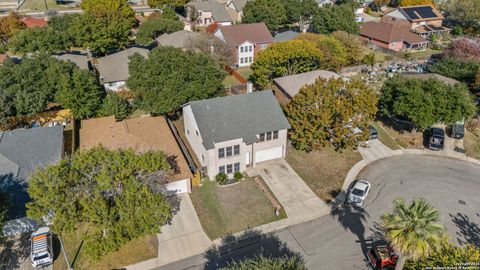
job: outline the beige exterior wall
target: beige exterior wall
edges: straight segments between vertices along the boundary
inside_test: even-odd
[[[207,166],[208,156],[207,151],[204,147],[202,143],[203,143],[199,130],[192,111],[190,106],[183,107],[184,131],[188,141],[198,159],[201,163],[202,168],[203,167]]]

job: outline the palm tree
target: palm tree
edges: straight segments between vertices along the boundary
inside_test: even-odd
[[[434,245],[439,243],[443,238],[445,230],[441,224],[437,223],[439,220],[439,212],[424,200],[416,197],[408,207],[403,199],[398,199],[394,200],[394,209],[392,214],[384,214],[381,218],[381,224],[385,232],[385,238],[398,253],[399,259],[395,269],[402,269],[406,259],[416,260],[425,257],[429,255]]]

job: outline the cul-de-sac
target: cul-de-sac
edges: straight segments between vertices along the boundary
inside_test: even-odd
[[[480,0],[0,0],[0,270],[438,270],[480,270]]]

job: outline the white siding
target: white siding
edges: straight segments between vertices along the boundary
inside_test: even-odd
[[[244,42],[243,44],[238,47],[237,51],[238,59],[237,59],[239,67],[248,66],[249,66],[253,63],[254,57],[255,45],[252,43],[248,42]]]
[[[184,127],[184,131],[188,141],[198,159],[201,163],[201,167],[208,166],[208,159],[207,152],[203,145],[203,140],[200,133],[199,129],[193,114],[191,107],[188,105],[183,107]]]
[[[219,28],[214,32],[214,36],[220,39],[225,42],[225,39],[223,34],[220,28]]]
[[[107,91],[119,91],[126,88],[126,82],[124,81],[119,81],[117,82],[105,83],[104,86]]]

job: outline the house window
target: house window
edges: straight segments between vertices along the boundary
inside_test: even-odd
[[[240,64],[243,64],[244,62],[244,58],[242,56],[240,59]]]
[[[233,172],[233,168],[232,164],[228,164],[227,166],[226,164],[226,170],[228,174],[234,173]]]
[[[202,156],[202,161],[204,161],[204,157],[202,153],[201,158]]]
[[[260,48],[261,50],[266,49],[268,45],[266,44],[260,44]]]
[[[249,63],[251,63],[253,59],[252,58],[250,55],[249,59]]]
[[[251,44],[249,47],[249,52],[252,52],[253,48],[253,46]]]
[[[232,156],[233,152],[232,151],[232,146],[228,146],[230,147],[226,147],[226,156],[228,157]]]
[[[219,158],[224,158],[225,156],[225,149],[223,148],[219,148],[218,150],[218,154]]]
[[[219,175],[221,173],[225,174],[225,166],[220,166],[219,169]]]
[[[234,172],[239,172],[240,170],[240,163],[238,162],[236,163],[234,163]]]
[[[263,133],[259,135],[259,141],[261,142],[265,141],[265,133]]]
[[[240,146],[239,145],[235,145],[234,148],[234,155],[239,155],[240,153]]]
[[[244,47],[242,47],[244,46],[240,47],[240,52],[243,53],[244,51]]]
[[[278,139],[279,132],[278,131],[274,131],[273,134],[273,139]]]
[[[196,131],[196,135],[199,136],[199,133],[197,129]]]
[[[266,139],[267,141],[272,140],[272,132],[267,132],[266,135]]]

